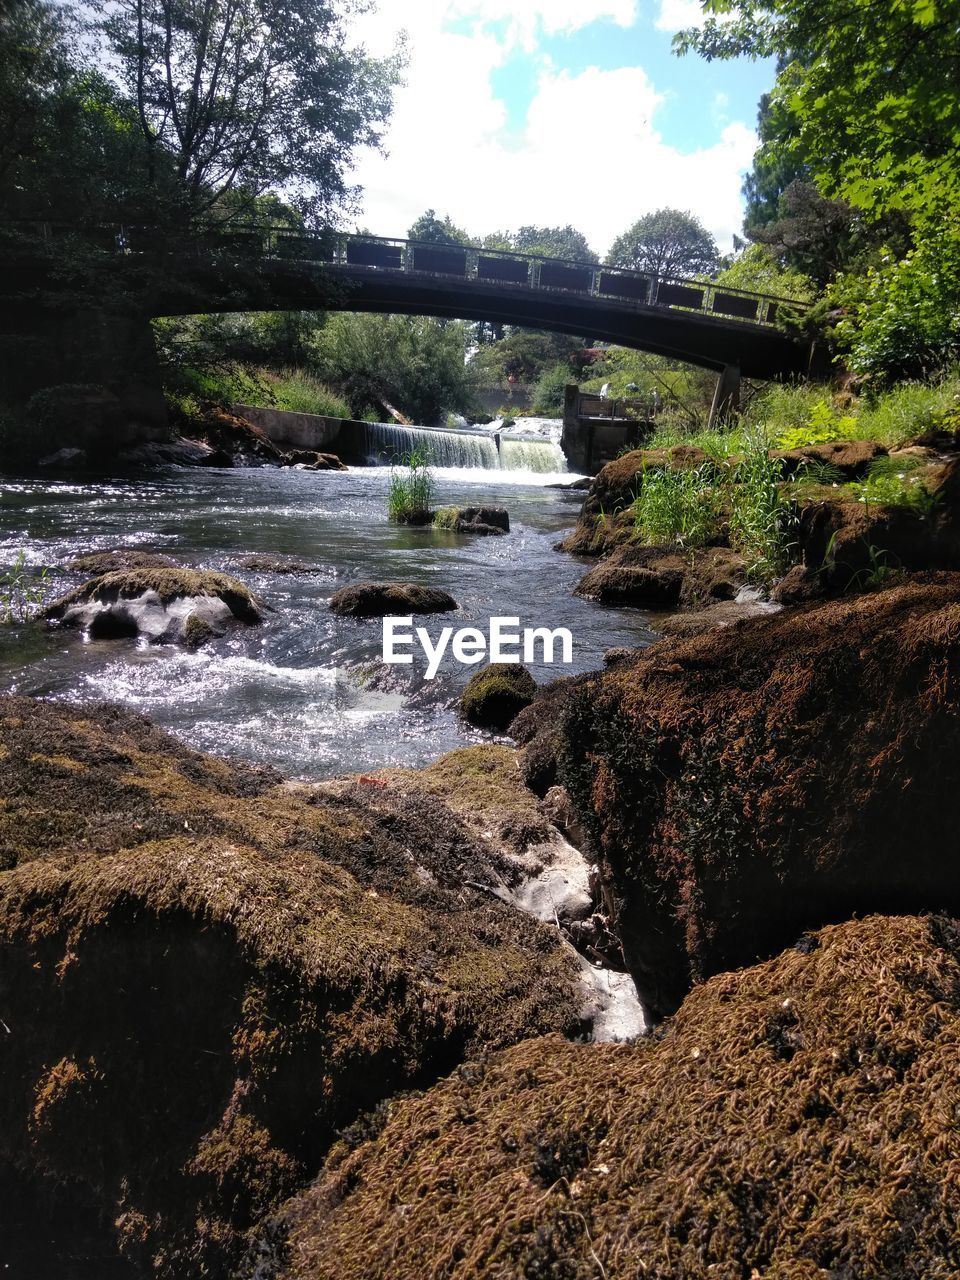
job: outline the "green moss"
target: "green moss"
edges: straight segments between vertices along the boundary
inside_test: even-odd
[[[492,664],[473,675],[461,695],[461,712],[469,722],[480,727],[506,730],[516,715],[533,701],[538,686],[530,674],[521,664]]]
[[[188,616],[183,625],[182,636],[182,643],[189,648],[196,648],[201,646],[216,635],[209,622],[193,612]]]
[[[438,509],[433,518],[433,524],[435,528],[447,530],[455,530],[460,511],[460,508],[455,506],[449,506]]]

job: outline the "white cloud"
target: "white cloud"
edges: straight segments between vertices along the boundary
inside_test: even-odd
[[[682,29],[703,26],[707,17],[699,0],[661,0],[655,24],[658,29],[672,34]]]
[[[526,224],[575,225],[602,255],[619,233],[644,213],[667,205],[696,212],[725,249],[741,225],[740,174],[750,164],[756,141],[753,131],[742,123],[727,123],[717,143],[688,154],[666,145],[656,126],[656,114],[664,99],[641,66],[606,71],[593,66],[576,75],[542,61],[536,91],[521,129],[508,129],[508,111],[492,90],[491,74],[509,56],[511,36],[500,38],[485,24],[508,8],[508,0],[490,0],[482,6],[483,21],[473,36],[453,35],[442,26],[452,6],[474,14],[482,8],[477,0],[429,0],[412,12],[411,59],[405,86],[398,93],[386,144],[389,154],[364,153],[353,176],[364,188],[363,212],[357,223],[381,235],[402,236],[418,214],[431,207],[476,235]],[[585,22],[579,15],[586,6],[553,0],[509,0],[516,21]],[[614,21],[626,20],[632,4],[601,0],[599,7]],[[367,43],[388,48],[392,35],[382,24]],[[712,104],[704,103],[705,124]]]

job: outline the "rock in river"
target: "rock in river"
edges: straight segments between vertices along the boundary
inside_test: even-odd
[[[181,642],[194,646],[213,636],[223,634],[229,626],[238,623],[254,625],[262,621],[261,606],[246,586],[226,574],[175,567],[120,569],[98,575],[48,606],[44,612],[45,619],[85,630],[91,638],[141,637],[153,643]]]
[[[378,617],[396,615],[426,614],[451,611],[460,608],[456,602],[447,592],[410,583],[388,583],[362,582],[339,589],[330,599],[329,607],[337,615],[358,617]]]

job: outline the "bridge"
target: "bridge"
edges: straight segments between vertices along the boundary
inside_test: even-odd
[[[733,289],[700,280],[669,278],[609,266],[473,247],[326,232],[313,235],[290,229],[235,226],[228,231],[204,232],[174,248],[174,256],[191,277],[187,287],[174,283],[154,304],[154,313],[171,315],[210,311],[331,309],[424,315],[520,325],[606,341],[720,372],[713,415],[736,404],[741,376],[769,381],[821,375],[814,344],[779,328],[777,322],[786,312],[803,312],[804,305],[786,299]],[[125,257],[149,251],[153,234],[150,228],[97,227],[99,243]],[[47,225],[43,234],[54,239],[63,229]]]

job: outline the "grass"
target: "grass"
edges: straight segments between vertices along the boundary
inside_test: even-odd
[[[277,374],[268,375],[267,380],[275,398],[276,407],[281,410],[348,419],[352,417],[350,406],[347,401],[303,369],[286,369]]]
[[[435,528],[448,530],[454,530],[460,513],[460,508],[455,506],[447,506],[439,509],[435,514],[433,520],[433,524]]]
[[[706,465],[695,469],[658,468],[644,472],[642,486],[633,507],[636,529],[643,541],[652,544],[674,541],[682,548],[691,549],[703,546],[716,539],[720,531],[722,512],[719,488],[715,485],[715,467]]]
[[[414,523],[420,520],[425,522],[430,512],[435,490],[435,481],[430,463],[431,455],[427,449],[417,448],[402,455],[392,467],[388,493],[388,518],[395,523]]]
[[[729,506],[729,527],[731,544],[745,555],[749,574],[762,580],[772,580],[784,572],[789,562],[794,521],[793,509],[782,492],[783,466],[781,461],[770,458],[764,437],[757,437],[752,441],[748,441],[742,457],[736,464],[728,492]]]
[[[30,621],[37,616],[42,606],[47,585],[48,569],[45,565],[36,573],[27,569],[25,552],[21,550],[17,555],[11,567],[0,574],[0,624],[9,625],[21,624]]]

